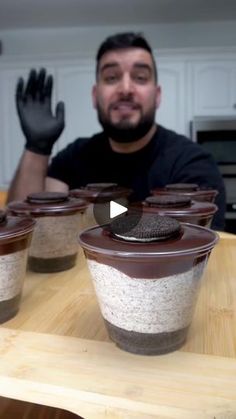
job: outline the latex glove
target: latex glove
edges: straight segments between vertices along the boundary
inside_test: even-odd
[[[55,114],[53,116],[51,103],[52,95],[53,79],[51,75],[47,76],[45,68],[42,68],[37,75],[35,68],[31,70],[25,87],[23,78],[19,79],[16,90],[16,104],[22,130],[26,138],[26,143],[25,148],[35,153],[45,155],[50,155],[54,144],[59,137],[63,130],[65,125],[64,118],[64,102],[59,102],[56,107]]]

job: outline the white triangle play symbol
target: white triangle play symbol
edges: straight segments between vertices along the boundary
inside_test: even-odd
[[[110,218],[113,218],[121,214],[126,212],[127,210],[128,212],[128,208],[124,207],[126,206],[121,205],[114,201],[111,201],[110,204]]]

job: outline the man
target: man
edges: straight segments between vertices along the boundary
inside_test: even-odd
[[[152,188],[164,186],[168,183],[196,183],[200,186],[216,188],[219,192],[216,203],[220,209],[214,218],[213,227],[217,229],[223,229],[224,223],[225,197],[223,181],[213,158],[198,145],[183,136],[177,134],[155,123],[155,112],[161,102],[161,90],[158,84],[156,66],[150,46],[140,34],[130,33],[122,33],[107,38],[100,47],[97,54],[96,83],[92,91],[93,104],[96,109],[103,132],[95,135],[91,138],[80,138],[69,145],[54,158],[48,167],[52,147],[60,135],[64,127],[64,104],[60,101],[53,116],[51,108],[52,76],[47,76],[44,68],[38,73],[32,70],[25,88],[23,79],[20,79],[17,87],[16,100],[21,126],[26,138],[25,150],[9,191],[9,200],[21,199],[31,192],[42,191],[64,191],[96,182],[114,182],[134,189],[135,200],[140,200],[149,195]]]

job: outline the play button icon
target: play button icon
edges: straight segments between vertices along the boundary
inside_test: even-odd
[[[111,201],[110,204],[110,218],[113,219],[113,218],[118,216],[128,211],[128,208],[114,201]]]
[[[128,207],[129,203],[127,197],[121,197],[114,199],[109,199],[104,200],[98,195],[94,203],[93,212],[94,217],[97,224],[100,225],[108,224],[109,223],[114,219],[122,214],[126,213],[128,211]]]
[[[104,188],[99,191],[94,202],[93,209],[93,213],[95,220],[98,225],[103,226],[109,224],[114,220],[125,216],[130,213],[131,209],[130,199],[132,191],[126,188],[117,186],[117,188],[111,187]],[[136,214],[137,224],[141,216],[141,211]]]

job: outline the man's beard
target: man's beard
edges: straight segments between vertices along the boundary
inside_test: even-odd
[[[124,120],[117,123],[112,123],[107,117],[99,105],[97,106],[98,119],[104,131],[108,137],[117,142],[122,143],[128,143],[137,141],[143,138],[149,131],[153,125],[155,120],[155,108],[149,111],[146,115],[142,115],[138,123],[134,124],[127,120]]]

